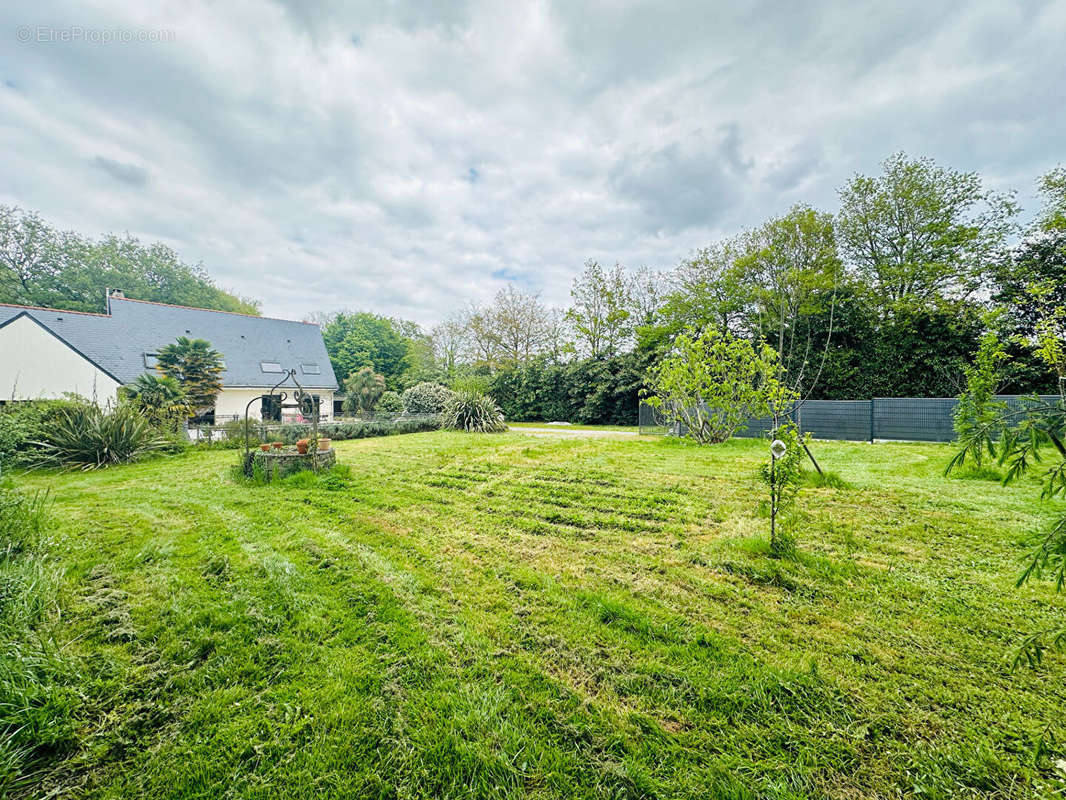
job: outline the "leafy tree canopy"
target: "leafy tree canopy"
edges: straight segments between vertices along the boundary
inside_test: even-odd
[[[121,288],[130,298],[251,314],[259,314],[258,303],[231,294],[216,286],[201,265],[183,263],[174,251],[161,243],[144,244],[134,237],[109,235],[93,240],[75,233],[56,230],[35,213],[10,206],[0,206],[0,302],[83,311],[106,311],[105,291],[110,288]]]

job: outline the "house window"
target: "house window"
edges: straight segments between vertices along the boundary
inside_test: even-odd
[[[147,352],[143,354],[143,358],[145,367],[150,369],[154,369],[157,365],[158,353],[149,353]]]
[[[261,362],[261,370],[265,373],[276,373],[280,374],[284,371],[280,363],[276,362]]]
[[[301,364],[301,370],[303,374],[308,375],[317,375],[321,373],[320,368],[318,364],[309,363]]]

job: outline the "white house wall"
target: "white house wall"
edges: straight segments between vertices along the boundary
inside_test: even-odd
[[[268,392],[268,389],[228,388],[224,388],[216,398],[215,409],[215,417],[218,422],[228,418],[243,418],[247,404],[252,400]],[[313,389],[308,391],[319,396],[322,420],[332,418],[332,404],[333,394],[332,390],[317,390]],[[261,415],[261,402],[256,399],[248,410],[250,418],[259,419]],[[290,395],[295,391],[294,387],[281,387],[278,392],[284,391]]]
[[[0,399],[9,400],[45,399],[59,398],[66,393],[74,393],[103,404],[116,401],[119,384],[72,348],[27,316],[15,319],[0,330]]]

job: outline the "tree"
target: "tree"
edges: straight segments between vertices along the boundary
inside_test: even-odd
[[[1037,223],[1037,228],[1046,232],[1057,231],[1066,231],[1066,169],[1060,166],[1050,171],[1038,179],[1038,191],[1044,199],[1044,206]]]
[[[990,452],[1007,469],[1004,484],[1014,482],[1040,465],[1041,499],[1066,498],[1066,395],[1060,395],[1050,402],[1033,396],[1015,410],[1004,407],[991,419],[969,428],[960,437],[960,449],[949,464],[947,472],[963,467],[968,459],[979,463],[983,453]],[[1050,575],[1058,592],[1066,588],[1066,514],[1060,513],[1045,534],[1040,537],[1017,584]],[[1066,307],[1047,308],[1038,324],[1037,353],[1060,378],[1066,377]],[[1047,648],[1066,649],[1066,623],[1027,633],[1015,659],[1015,666],[1024,660],[1032,664],[1040,663]]]
[[[510,283],[506,288],[498,291],[492,303],[486,306],[472,306],[468,314],[468,328],[474,361],[490,369],[527,363],[541,352],[549,335],[549,312],[541,303],[537,295],[519,291]]]
[[[322,328],[323,337],[335,374],[340,375],[351,375],[365,366],[383,375],[388,385],[397,388],[402,387],[402,377],[411,365],[409,341],[397,330],[394,320],[368,312],[339,312]]]
[[[994,261],[1015,227],[1013,220],[1019,209],[1012,196],[986,191],[976,173],[966,173],[937,166],[931,158],[911,159],[901,153],[885,160],[881,177],[856,176],[840,190],[841,208],[838,217],[838,239],[850,266],[878,303],[882,297],[883,316],[893,304],[904,302],[927,306],[943,299],[968,299],[982,286],[987,266]]]
[[[619,263],[606,272],[595,260],[586,260],[583,273],[573,281],[571,291],[572,305],[567,311],[565,317],[572,327],[580,352],[590,358],[613,357],[632,333],[630,286]]]
[[[1001,378],[1002,366],[1007,357],[1002,344],[995,330],[988,330],[982,337],[974,362],[965,369],[967,384],[959,399],[954,416],[954,427],[959,441],[966,441],[973,431],[987,426],[998,418],[1005,409],[1005,404],[996,401],[995,397]],[[986,449],[972,450],[972,457],[978,467],[982,466]],[[994,455],[994,448],[991,442],[987,443],[987,455]]]
[[[200,265],[183,263],[174,251],[159,243],[144,245],[134,237],[109,235],[95,241],[71,232],[57,231],[34,213],[14,207],[0,206],[0,302],[97,312],[106,310],[105,290],[109,288],[122,288],[129,297],[152,301],[253,314],[259,313],[255,302],[237,297],[218,288]]]
[[[800,392],[816,383],[832,337],[833,307],[841,275],[841,266],[836,247],[832,216],[798,204],[783,217],[772,219],[742,238],[735,266],[736,275],[730,283],[743,293],[739,299],[746,308],[749,319],[746,326],[775,344],[779,357],[780,376]],[[801,324],[801,318],[829,310],[829,325],[818,336],[814,327]]]
[[[369,417],[373,412],[375,406],[385,391],[386,382],[384,376],[375,372],[371,367],[363,367],[349,376],[345,381],[344,385],[346,396],[344,403],[344,409],[350,413],[356,413],[364,417]]]
[[[195,415],[201,415],[212,410],[221,387],[220,375],[224,369],[221,353],[211,348],[209,341],[201,339],[192,339],[183,336],[158,351],[156,368],[162,375],[178,382],[187,397],[189,405]]]
[[[751,342],[715,328],[706,328],[700,336],[688,331],[678,336],[669,355],[650,369],[647,379],[649,395],[645,400],[672,424],[683,426],[686,434],[701,444],[718,443],[731,437],[749,419],[769,415],[788,400],[788,393],[778,379],[777,353],[766,344],[756,349]]]
[[[182,420],[188,418],[191,409],[187,395],[181,384],[172,377],[160,376],[150,373],[146,373],[139,376],[136,381],[123,387],[124,399],[138,409],[154,427],[176,431]]]
[[[458,366],[466,351],[470,333],[467,319],[463,315],[453,314],[433,328],[430,335],[434,350],[435,356],[446,376],[451,377],[455,375]]]

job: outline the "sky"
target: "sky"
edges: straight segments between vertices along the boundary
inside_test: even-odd
[[[899,150],[982,175],[993,190],[1015,190],[1031,215],[1035,177],[1066,160],[1066,2],[631,2],[415,2],[411,0],[161,0],[37,1],[0,5],[0,203],[36,210],[59,227],[90,235],[125,232],[172,246],[185,261],[201,263],[223,288],[261,300],[264,314],[298,319],[310,311],[365,309],[430,325],[469,303],[485,302],[510,281],[556,306],[566,306],[571,282],[586,259],[664,269],[700,248],[804,202],[835,211],[838,188],[855,173],[877,174],[881,160]]]

